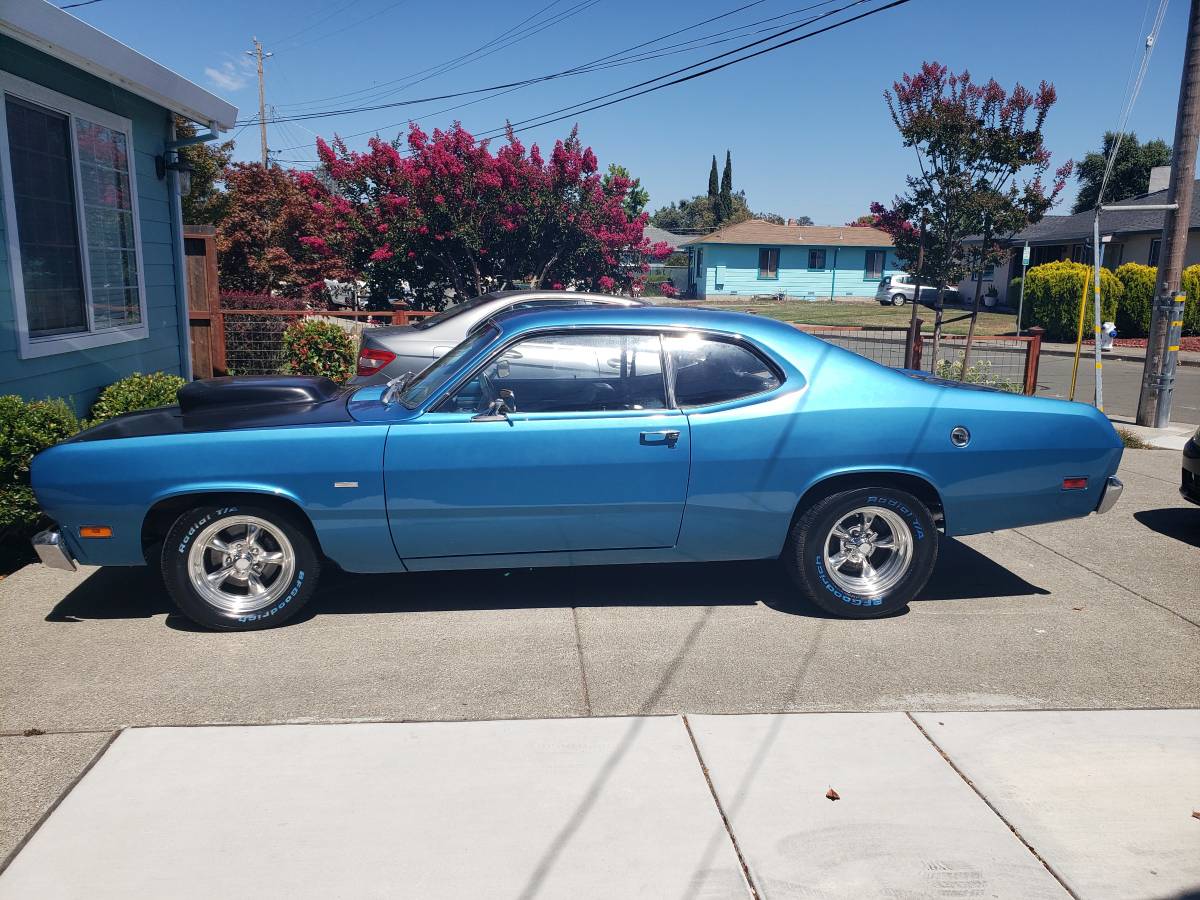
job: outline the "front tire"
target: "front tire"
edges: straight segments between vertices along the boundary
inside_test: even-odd
[[[294,617],[313,595],[319,575],[320,559],[307,523],[272,507],[233,504],[197,506],[177,518],[164,540],[161,559],[162,576],[172,598],[186,616],[203,627],[228,630],[253,630],[279,625]]]
[[[938,535],[930,512],[920,500],[904,491],[883,487],[865,487],[833,494],[818,501],[797,519],[790,530],[782,556],[792,578],[816,605],[835,616],[856,619],[879,618],[902,610],[925,586],[936,562]]]
[[[891,301],[892,305],[898,307],[904,306],[907,301],[907,296],[901,293],[897,293],[892,296]]]

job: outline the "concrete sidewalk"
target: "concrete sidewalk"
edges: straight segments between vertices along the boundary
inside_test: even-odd
[[[169,896],[174,898],[243,897],[857,897],[1161,898],[1189,896],[1200,884],[1200,711],[1194,710],[873,713],[634,717],[429,723],[142,728],[123,730],[0,874],[0,898]]]

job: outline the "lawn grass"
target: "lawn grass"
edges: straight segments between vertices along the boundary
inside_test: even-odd
[[[886,306],[873,302],[829,301],[709,301],[691,305],[730,310],[747,311],[788,322],[801,324],[843,326],[889,326],[907,329],[911,316],[911,306],[898,307]],[[976,333],[982,335],[1015,334],[1015,314],[999,313],[980,310]],[[970,322],[966,310],[947,308],[944,312],[944,320],[961,319],[944,326],[945,333],[966,335]],[[923,330],[932,330],[935,312],[923,306],[918,314],[923,321]]]

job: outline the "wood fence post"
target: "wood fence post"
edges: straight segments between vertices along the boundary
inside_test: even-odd
[[[911,324],[911,369],[919,371],[922,369],[923,341],[921,330],[924,321],[918,317],[914,317]]]
[[[1045,332],[1044,327],[1035,326],[1029,329],[1029,340],[1027,344],[1024,393],[1031,396],[1036,394],[1042,338]]]

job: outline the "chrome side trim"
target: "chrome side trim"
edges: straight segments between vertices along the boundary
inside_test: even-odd
[[[1107,481],[1096,510],[1097,514],[1103,514],[1112,509],[1119,499],[1123,491],[1124,484],[1114,476],[1108,476]]]
[[[48,567],[69,571],[77,571],[77,566],[63,542],[61,532],[57,529],[47,529],[35,535],[32,539],[32,544],[42,563]]]

